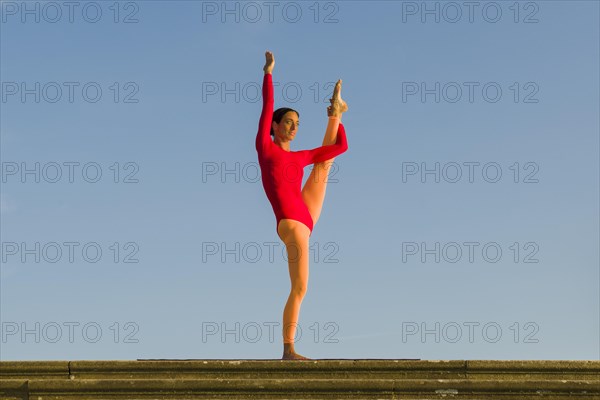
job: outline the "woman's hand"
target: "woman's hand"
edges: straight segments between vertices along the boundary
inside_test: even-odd
[[[266,50],[265,55],[266,59],[265,64],[263,70],[265,74],[272,73],[275,63],[274,57],[272,52]]]

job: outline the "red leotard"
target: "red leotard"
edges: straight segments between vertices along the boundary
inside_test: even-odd
[[[304,167],[310,164],[326,161],[346,151],[348,147],[344,128],[341,122],[339,124],[336,143],[308,150],[292,151],[286,151],[272,141],[270,134],[274,103],[272,79],[272,75],[269,73],[264,75],[262,90],[263,106],[256,138],[256,147],[260,167],[263,186],[275,214],[277,224],[276,230],[281,219],[291,219],[299,221],[308,226],[312,235],[313,221],[308,209],[302,198],[301,189]]]

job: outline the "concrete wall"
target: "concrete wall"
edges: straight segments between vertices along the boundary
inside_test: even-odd
[[[577,399],[600,399],[600,361],[542,361],[530,360],[516,361],[480,360],[345,360],[300,361],[276,360],[148,360],[124,361],[0,361],[0,398],[37,400],[58,399],[216,399],[405,399]]]

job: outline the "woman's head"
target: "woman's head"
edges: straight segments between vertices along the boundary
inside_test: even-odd
[[[281,137],[285,137],[292,138],[295,134],[298,128],[299,124],[299,113],[295,110],[290,108],[284,107],[285,108],[280,108],[274,111],[272,120],[272,124],[270,133],[273,138],[276,134]]]

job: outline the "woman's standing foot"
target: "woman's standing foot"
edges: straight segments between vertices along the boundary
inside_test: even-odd
[[[295,352],[294,348],[293,343],[284,343],[284,350],[282,358],[282,360],[312,360],[309,358],[301,355]]]

